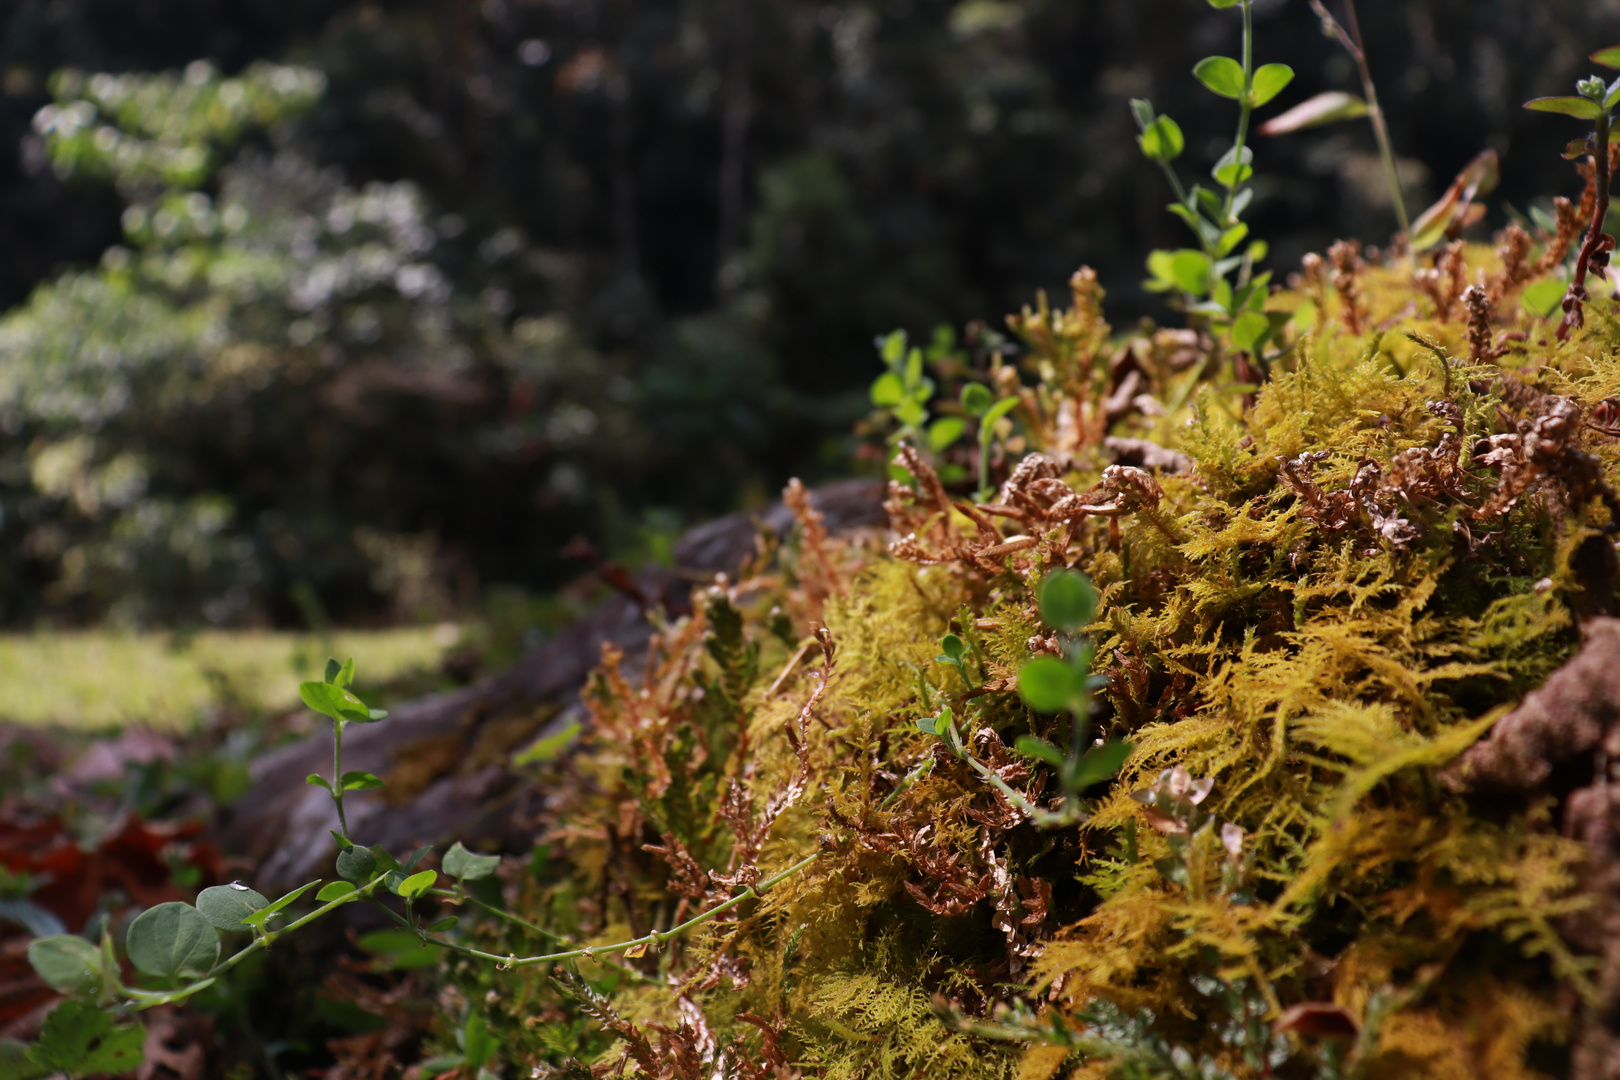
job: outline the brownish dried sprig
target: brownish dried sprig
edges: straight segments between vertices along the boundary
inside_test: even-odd
[[[1332,268],[1331,280],[1340,302],[1340,319],[1345,328],[1354,334],[1362,333],[1365,328],[1366,314],[1360,291],[1358,276],[1365,265],[1361,257],[1361,244],[1356,240],[1339,240],[1330,247],[1327,256]]]

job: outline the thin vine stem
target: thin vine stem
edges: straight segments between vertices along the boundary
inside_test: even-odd
[[[551,963],[580,958],[592,959],[621,952],[642,945],[657,947],[691,929],[706,923],[747,900],[760,898],[778,883],[802,871],[820,858],[821,853],[817,852],[753,886],[746,888],[736,896],[666,931],[655,931],[637,938],[608,945],[579,947],[574,949],[528,957],[504,956],[431,937],[424,939],[457,954],[495,961],[500,969]]]
[[[232,969],[254,953],[265,950],[279,938],[321,918],[345,904],[367,898],[385,880],[380,875],[376,880],[330,901],[302,917],[277,930],[265,932],[256,936],[254,941],[211,969],[203,980],[172,991],[147,991],[126,987],[122,990],[132,1001],[138,1011],[183,1000],[214,984],[220,976]]]

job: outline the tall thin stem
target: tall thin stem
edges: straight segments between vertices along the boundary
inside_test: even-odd
[[[1252,58],[1253,34],[1251,0],[1242,0],[1241,6],[1243,21],[1242,48],[1242,66],[1244,74],[1244,91],[1240,103],[1240,116],[1232,153],[1235,167],[1234,182],[1228,189],[1223,208],[1223,220],[1218,224],[1224,229],[1231,216],[1235,198],[1243,184],[1243,155],[1252,109],[1253,62]]]
[[[1401,232],[1410,240],[1410,225],[1400,185],[1397,167],[1384,115],[1382,111],[1366,57],[1366,52],[1361,34],[1354,0],[1345,0],[1348,29],[1355,47],[1353,57],[1357,63],[1368,108],[1368,116],[1378,142],[1392,201]]]
[[[344,808],[344,794],[342,764],[341,760],[342,738],[344,723],[340,720],[334,720],[334,768],[332,793],[340,823],[341,834],[347,839],[349,835]]]

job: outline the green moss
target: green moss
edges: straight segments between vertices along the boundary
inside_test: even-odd
[[[778,1039],[786,1061],[825,1077],[974,1077],[1125,1076],[1256,1075],[1269,1054],[1279,1076],[1535,1076],[1530,1047],[1565,1035],[1564,993],[1586,994],[1587,964],[1559,939],[1556,920],[1578,907],[1579,847],[1557,835],[1544,806],[1478,808],[1438,784],[1435,774],[1577,647],[1581,605],[1615,584],[1581,579],[1576,554],[1611,521],[1600,489],[1559,468],[1585,452],[1616,477],[1620,450],[1575,431],[1534,461],[1483,461],[1484,440],[1530,430],[1555,392],[1587,408],[1620,390],[1619,327],[1610,304],[1593,302],[1586,333],[1565,346],[1548,343],[1549,327],[1503,304],[1498,328],[1523,332],[1521,351],[1470,363],[1465,325],[1433,319],[1400,265],[1362,272],[1369,334],[1345,332],[1327,294],[1251,403],[1230,388],[1228,361],[1208,338],[1192,338],[1196,363],[1169,360],[1189,339],[1152,331],[1110,341],[1093,280],[1078,275],[1072,312],[1040,306],[1011,321],[1027,345],[1025,384],[998,358],[985,377],[1021,397],[1017,436],[1056,461],[1069,489],[1111,491],[1104,435],[1156,438],[1194,463],[1105,514],[1062,517],[1038,508],[986,519],[937,502],[928,469],[893,493],[901,541],[889,553],[826,538],[804,514],[791,559],[708,595],[696,614],[668,626],[634,679],[612,654],[588,695],[595,741],[552,779],[551,843],[560,858],[517,890],[526,914],[602,943],[669,926],[745,884],[820,851],[811,868],[659,953],[627,959],[639,979],[594,963],[581,973],[612,998],[615,1020],[530,977],[494,1011],[515,1060],[566,1075],[565,1057],[618,1061],[614,1041],[587,1016],[676,1063],[695,1044],[768,1066]],[[1007,749],[1023,734],[1062,740],[1060,721],[1029,712],[1012,688],[1043,631],[1030,587],[1057,562],[1087,571],[1104,596],[1090,634],[1105,685],[1100,723],[1135,749],[1082,828],[1040,831],[915,723],[951,706],[974,753],[1033,801],[1052,794],[1046,768]],[[1172,767],[1214,782],[1200,810],[1242,829],[1240,857],[1209,829],[1172,844],[1129,796]],[[1331,1002],[1361,1028],[1348,1061],[1266,1024],[1300,1002]],[[1127,357],[1160,407],[1103,424],[1101,403]],[[801,633],[824,621],[836,650],[830,661],[812,637],[787,645],[768,629],[783,611]],[[947,631],[967,642],[962,670],[934,661]]]

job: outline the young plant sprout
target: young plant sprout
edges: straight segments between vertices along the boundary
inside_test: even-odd
[[[1148,99],[1131,99],[1131,109],[1141,133],[1138,142],[1143,155],[1160,166],[1177,198],[1168,209],[1187,224],[1198,238],[1199,248],[1150,253],[1148,290],[1180,293],[1189,314],[1205,316],[1226,330],[1234,348],[1257,356],[1286,319],[1269,317],[1263,307],[1271,274],[1254,270],[1269,251],[1264,241],[1255,240],[1239,253],[1251,229],[1240,218],[1252,202],[1253,150],[1247,145],[1252,112],[1273,100],[1293,80],[1294,72],[1287,64],[1271,63],[1254,67],[1252,0],[1207,0],[1216,9],[1239,7],[1242,17],[1241,60],[1219,55],[1204,58],[1194,67],[1193,74],[1209,91],[1238,103],[1239,115],[1233,143],[1210,170],[1216,188],[1185,187],[1172,164],[1186,148],[1181,128],[1168,116],[1157,114]]]
[[[1570,334],[1584,325],[1584,303],[1588,297],[1585,283],[1588,273],[1604,275],[1615,239],[1603,231],[1610,195],[1610,139],[1615,106],[1620,103],[1620,77],[1609,83],[1594,75],[1577,82],[1577,96],[1556,96],[1533,99],[1525,104],[1526,109],[1563,114],[1592,122],[1594,131],[1584,139],[1571,142],[1566,149],[1565,157],[1590,156],[1594,168],[1596,198],[1586,236],[1579,251],[1570,283],[1562,302],[1564,314],[1557,331],[1558,340],[1567,340]],[[1620,69],[1620,45],[1593,52],[1589,59],[1605,67]]]

